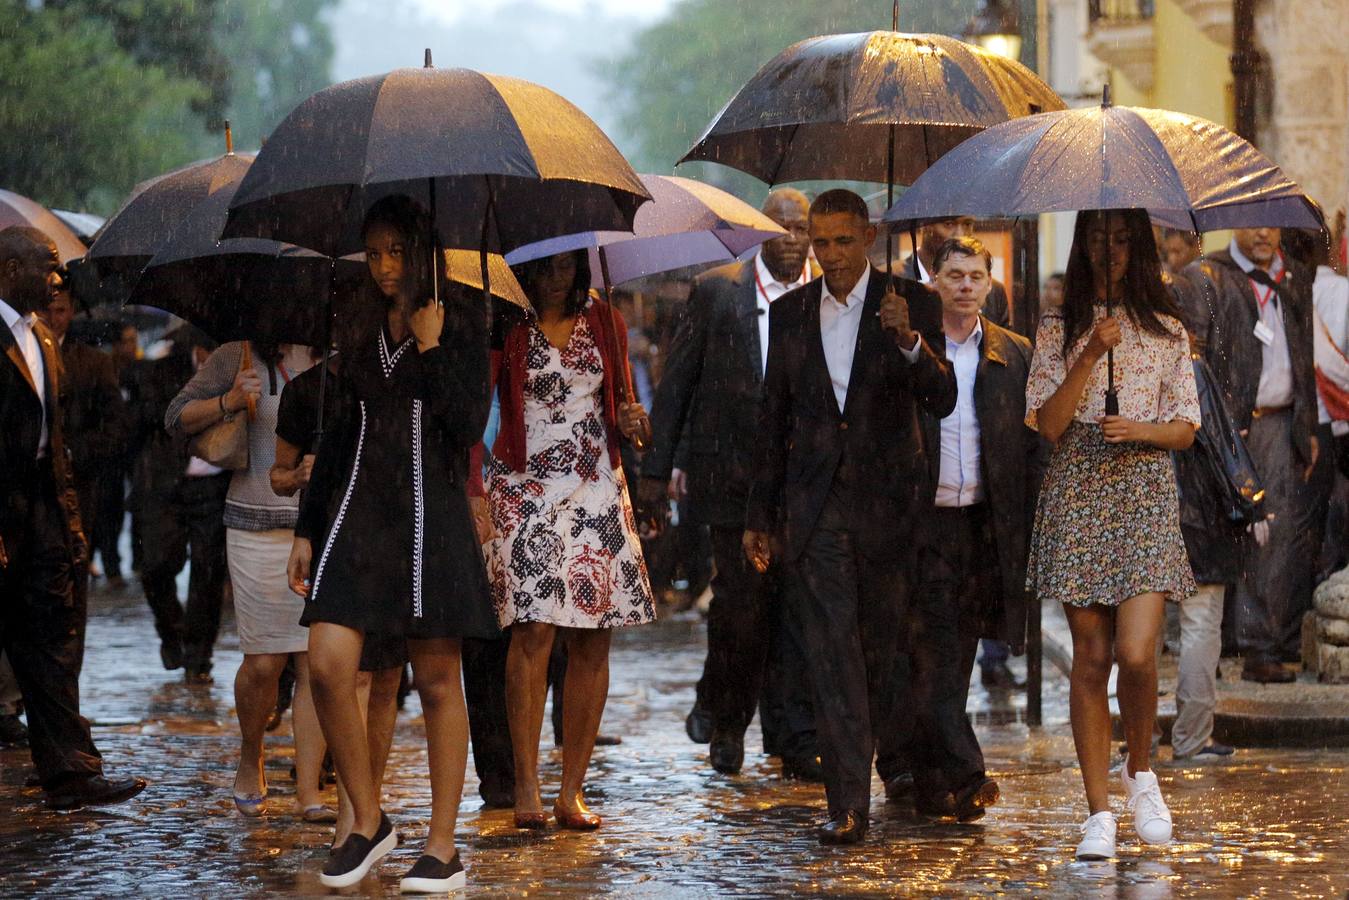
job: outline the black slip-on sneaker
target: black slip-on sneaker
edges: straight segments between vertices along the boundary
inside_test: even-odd
[[[344,888],[358,883],[381,858],[397,847],[398,838],[387,815],[382,813],[379,827],[373,836],[368,838],[359,834],[353,834],[340,846],[332,850],[328,861],[320,875],[320,883],[329,888]]]
[[[443,862],[430,855],[422,855],[416,863],[400,881],[400,893],[443,893],[462,890],[466,887],[466,874],[457,851],[449,862]]]

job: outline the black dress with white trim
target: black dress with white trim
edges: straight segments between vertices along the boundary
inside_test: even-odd
[[[311,588],[301,623],[330,622],[366,632],[411,638],[496,637],[499,633],[464,486],[469,450],[481,437],[490,407],[486,321],[472,301],[447,307],[441,345],[420,354],[412,337],[395,344],[384,324],[345,354],[338,390],[346,392],[340,417],[322,441],[296,529],[297,535],[310,538],[314,549]]]

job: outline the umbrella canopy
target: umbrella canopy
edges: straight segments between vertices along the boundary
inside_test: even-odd
[[[918,179],[882,217],[896,226],[959,215],[1016,217],[1058,211],[1144,209],[1158,222],[1199,232],[1241,227],[1269,226],[1321,228],[1324,222],[1318,206],[1262,152],[1229,130],[1207,120],[1170,111],[1109,105],[1108,97],[1100,106],[1038,114],[990,128],[950,152]]]
[[[838,179],[909,183],[946,152],[983,129],[1020,116],[1065,107],[1056,93],[1023,65],[947,36],[878,31],[813,37],[792,45],[770,61],[728,102],[681,161],[711,161],[737,168],[771,184],[808,179]]]
[[[50,211],[71,229],[81,241],[87,244],[91,242],[94,237],[106,222],[106,218],[93,213],[72,211],[54,208]]]
[[[124,279],[129,289],[140,270],[172,239],[177,228],[201,202],[222,189],[236,186],[253,161],[253,155],[228,152],[222,156],[192,164],[138,184],[128,198],[107,222],[89,250],[89,258],[102,278],[117,277]]]
[[[218,239],[238,184],[234,183],[205,199],[179,225],[172,237],[148,263],[126,302],[165,309],[199,326],[218,341],[254,339],[322,346],[327,338],[324,329],[330,295],[348,299],[366,272],[364,257],[351,256],[335,260],[303,247],[258,238]],[[507,302],[528,307],[524,293],[499,255],[488,256],[493,295]],[[479,254],[450,250],[447,254],[447,274],[451,281],[482,289]],[[338,299],[337,314],[342,315],[342,299]]]
[[[362,250],[360,231],[366,210],[385,195],[406,194],[432,210],[443,246],[503,252],[556,234],[597,229],[629,230],[638,206],[649,198],[640,180],[603,132],[575,106],[551,91],[530,82],[463,69],[438,69],[427,66],[339,83],[313,95],[299,105],[273,132],[235,197],[225,237],[263,237],[295,243],[335,256]]]
[[[515,264],[581,248],[589,249],[591,257],[592,287],[605,288],[604,275],[606,268],[612,285],[655,273],[715,261],[728,261],[786,232],[763,213],[723,190],[684,177],[644,175],[640,178],[653,199],[639,209],[631,232],[593,231],[553,238],[521,247],[506,255],[506,263]],[[605,255],[603,262],[598,255],[601,247]]]
[[[0,188],[0,229],[17,225],[34,227],[45,233],[56,244],[59,258],[63,264],[85,255],[88,249],[70,227],[48,209],[25,196]]]

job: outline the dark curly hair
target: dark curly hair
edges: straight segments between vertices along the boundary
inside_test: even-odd
[[[1091,210],[1080,212],[1077,217],[1072,244],[1064,275],[1064,298],[1062,310],[1064,321],[1064,351],[1065,359],[1076,341],[1090,330],[1094,321],[1095,281],[1088,250],[1089,231],[1107,221],[1122,221],[1126,226],[1129,245],[1128,260],[1120,297],[1112,296],[1112,302],[1121,307],[1132,322],[1144,331],[1168,338],[1174,337],[1161,319],[1166,316],[1183,322],[1180,311],[1164,284],[1150,219],[1143,209],[1107,211]]]

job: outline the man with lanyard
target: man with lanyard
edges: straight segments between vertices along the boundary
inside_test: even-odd
[[[708,655],[687,726],[694,741],[710,741],[709,757],[714,770],[732,775],[742,768],[744,734],[762,697],[761,719],[766,751],[783,756],[784,775],[818,779],[812,712],[800,653],[790,650],[794,637],[781,624],[775,571],[761,576],[747,562],[740,547],[752,474],[760,397],[768,352],[769,307],[778,297],[807,282],[817,271],[809,259],[808,202],[798,190],[780,189],[770,193],[762,210],[788,233],[765,244],[752,260],[729,264],[703,273],[695,283],[670,351],[652,410],[654,441],[644,460],[638,498],[644,509],[653,509],[665,500],[668,484],[682,494],[685,469],[692,518],[710,526],[716,567],[708,625]]]
[[[1226,397],[1266,491],[1264,506],[1269,518],[1255,527],[1243,547],[1242,575],[1236,586],[1237,642],[1244,658],[1243,679],[1265,683],[1293,681],[1295,674],[1281,664],[1298,656],[1301,617],[1311,602],[1319,532],[1317,482],[1313,477],[1320,451],[1316,435],[1317,401],[1313,359],[1311,271],[1280,252],[1280,231],[1276,228],[1237,229],[1228,249],[1211,255],[1201,266],[1218,291],[1217,298],[1190,312],[1195,338]]]

